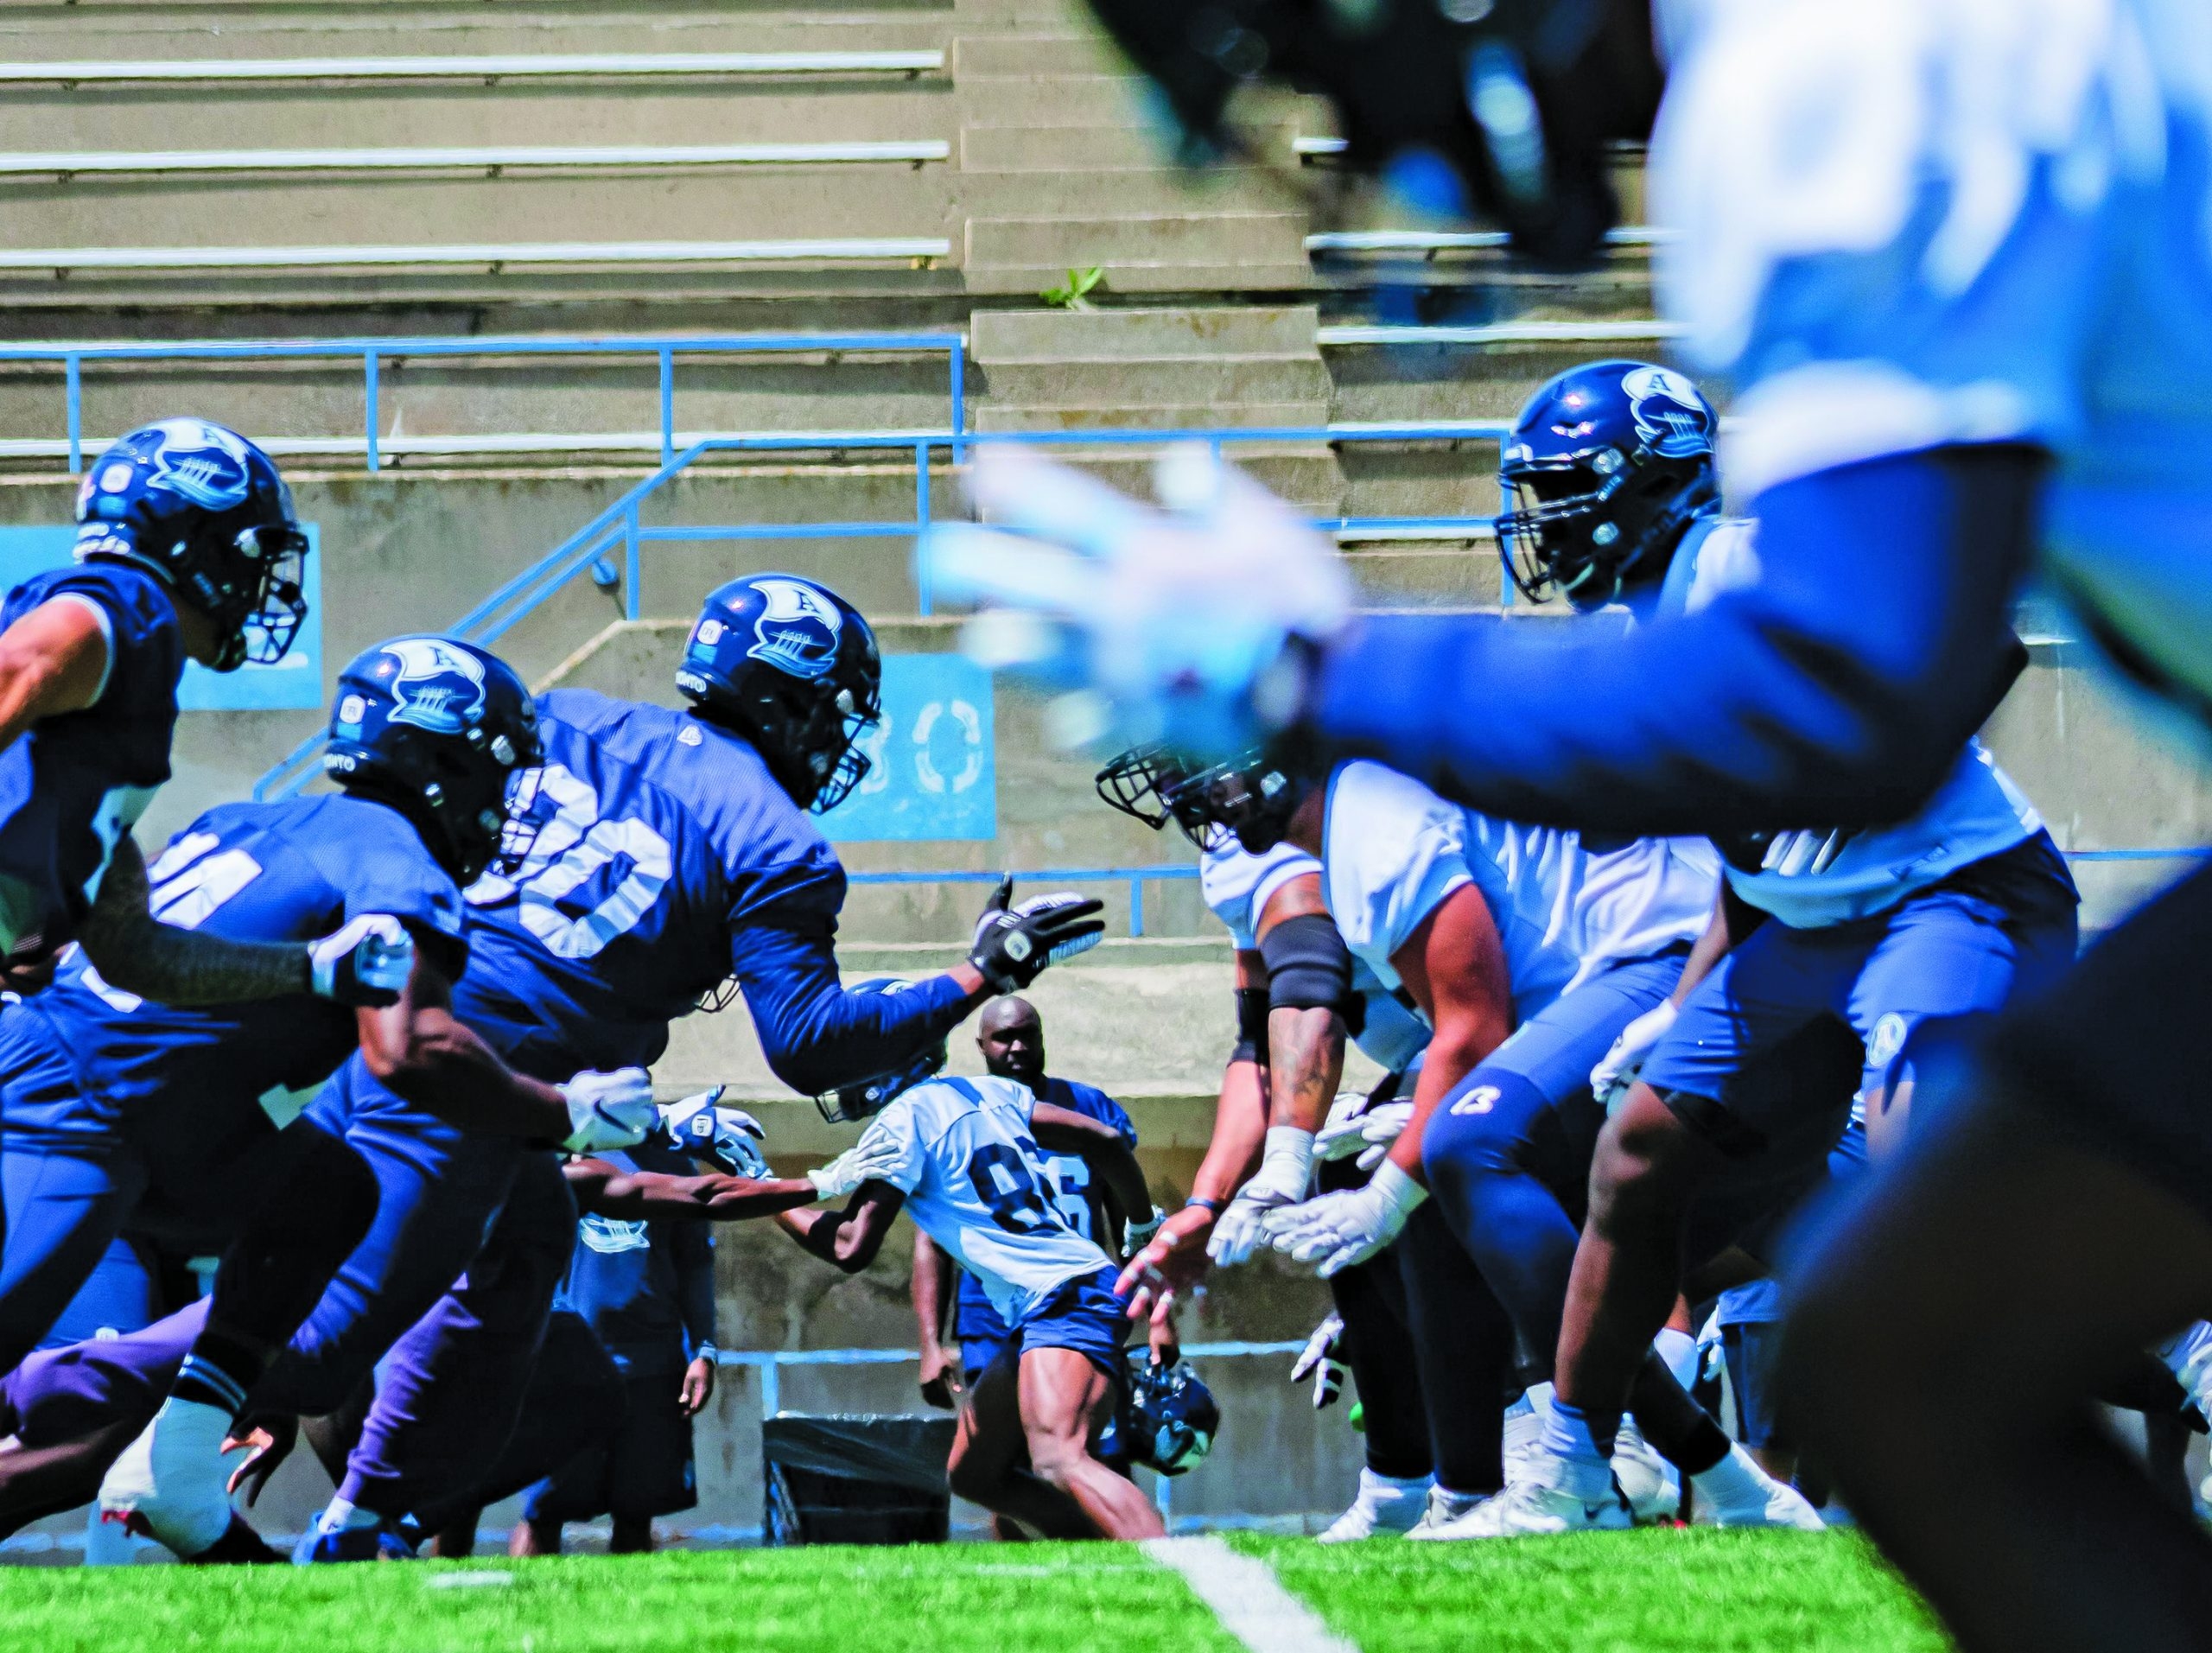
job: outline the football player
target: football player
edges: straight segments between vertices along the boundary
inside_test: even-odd
[[[2076,947],[2076,890],[2037,813],[1976,741],[1967,741],[1936,796],[1904,823],[1874,830],[1720,835],[1726,892],[1699,957],[1673,995],[1633,1023],[1605,1064],[1626,1093],[1597,1148],[1570,1310],[1559,1339],[1559,1400],[1547,1424],[1546,1493],[1565,1521],[1605,1490],[1602,1446],[1640,1360],[1675,1298],[1688,1211],[1701,1189],[1736,1165],[1794,1152],[1802,1163],[1826,1160],[1857,1099],[1869,1153],[1879,1159],[1899,1139],[1917,1076],[1960,1018],[1993,1014],[2018,992],[2033,993],[2070,967]],[[1508,436],[1501,474],[1516,505],[1498,524],[1514,575],[1532,599],[1560,593],[1579,610],[1624,602],[1651,621],[1699,610],[1723,592],[1757,582],[1758,544],[1753,525],[1721,516],[1712,408],[1687,377],[1652,364],[1610,360],[1567,371],[1538,391]],[[1864,1073],[1831,1092],[1763,1082],[1758,1071],[1786,1045],[1820,1020],[1847,1026],[1864,1045]],[[1488,1145],[1474,1141],[1431,1148],[1430,1178],[1484,1176]]]
[[[320,969],[305,945],[257,943],[160,925],[148,914],[143,864],[130,830],[168,776],[178,686],[187,658],[223,672],[283,658],[308,612],[302,586],[307,544],[286,486],[267,455],[232,430],[194,418],[148,425],[118,440],[92,463],[78,493],[75,563],[18,584],[0,605],[0,976],[27,991],[44,982],[61,947],[77,938],[115,986],[175,1005],[254,1001],[315,990],[349,1004],[391,1003],[390,991],[360,981],[353,954],[366,965],[383,941],[357,934],[326,943]]]
[[[951,1258],[920,1231],[916,1233],[911,1294],[919,1332],[920,1384],[925,1402],[950,1408],[1003,1351],[1011,1335],[975,1276],[956,1269]],[[1098,1121],[1112,1128],[1133,1153],[1138,1145],[1135,1127],[1120,1104],[1095,1087],[1047,1075],[1042,1018],[1028,1000],[1010,996],[988,1003],[977,1020],[977,1044],[989,1073],[1027,1086],[1039,1100]],[[1118,1256],[1147,1244],[1160,1224],[1156,1211],[1129,1218],[1108,1202],[1081,1155],[1053,1153],[1043,1161],[1053,1203],[1075,1232]],[[952,1298],[952,1347],[944,1338],[948,1295]]]
[[[1051,894],[1010,906],[1010,879],[986,906],[966,961],[891,1001],[840,985],[833,936],[846,885],[838,859],[810,818],[845,798],[868,766],[855,741],[880,715],[880,660],[868,622],[831,590],[794,576],[760,574],[728,582],[708,595],[676,673],[683,712],[559,689],[538,700],[544,759],[516,814],[531,845],[517,868],[483,877],[468,891],[470,967],[454,990],[458,1013],[525,1072],[649,1065],[665,1047],[671,1022],[735,980],[772,1070],[792,1088],[818,1095],[933,1047],[988,994],[1024,988],[1054,959],[1096,943],[1098,901]],[[434,1497],[479,1483],[510,1430],[554,1291],[574,1249],[574,1205],[551,1155],[510,1141],[453,1132],[395,1097],[354,1061],[315,1104],[380,1147],[370,1154],[387,1192],[377,1221],[256,1402],[309,1415],[336,1409],[389,1349],[375,1402],[329,1511],[302,1545],[307,1559],[365,1558],[390,1549],[400,1519]]]
[[[1044,609],[1053,623],[1000,628],[996,651],[1103,687],[1129,726],[1226,753],[1276,726],[1388,758],[1447,794],[1518,817],[1635,832],[1878,826],[1910,814],[1942,785],[2012,675],[2012,599],[2034,555],[2122,671],[2201,723],[2212,696],[2201,454],[2212,424],[2203,152],[2212,137],[2212,45],[2197,10],[2152,0],[1787,3],[1657,9],[1674,67],[1649,163],[1653,216],[1668,228],[1660,296],[1693,362],[1735,381],[1743,432],[1732,480],[1759,525],[1760,579],[1620,645],[1611,639],[1436,617],[1365,617],[1357,625],[1325,552],[1245,492],[1196,481],[1174,523],[1085,496],[1064,478],[984,483],[998,518],[1094,556],[1018,564],[972,540],[969,588]],[[2100,1376],[2197,1316],[2212,1288],[2212,1141],[2186,1098],[2206,1065],[2201,988],[2212,874],[2202,874],[2139,914],[2047,1001],[1985,1040],[1974,1078],[1808,1251],[1787,1369],[1805,1390],[1806,1446],[1835,1468],[1848,1503],[1969,1647],[2188,1647],[2212,1613],[2212,1547],[2075,1420]],[[1585,52],[1600,20],[1634,22],[1641,5],[1394,8],[1366,45],[1355,11],[1265,0],[1236,8],[1230,44],[1158,0],[1111,0],[1103,11],[1142,16],[1173,104],[1179,75],[1220,105],[1239,73],[1287,73],[1330,93],[1375,168],[1419,144],[1478,181],[1518,174],[1523,203],[1588,201],[1568,175],[1622,104],[1591,95]]]
[[[442,637],[405,637],[371,648],[340,674],[327,765],[338,794],[218,806],[180,833],[153,866],[152,912],[165,925],[245,943],[296,945],[338,927],[374,931],[386,938],[391,1006],[352,1010],[304,994],[223,1008],[176,1008],[121,990],[79,951],[66,958],[53,985],[0,1017],[0,1174],[8,1218],[0,1264],[0,1363],[11,1368],[33,1347],[129,1224],[222,1257],[201,1330],[158,1421],[118,1467],[118,1479],[162,1509],[162,1536],[185,1556],[206,1555],[226,1535],[231,1510],[219,1494],[196,1509],[159,1497],[172,1457],[216,1456],[249,1389],[311,1308],[334,1270],[368,1228],[376,1192],[365,1164],[337,1135],[303,1118],[278,1128],[271,1105],[328,1076],[352,1052],[415,1106],[467,1128],[588,1148],[636,1139],[653,1121],[645,1074],[635,1072],[626,1102],[594,1082],[561,1089],[515,1073],[452,1013],[452,988],[466,955],[461,892],[499,853],[512,777],[539,759],[534,709],[521,681],[495,656]],[[127,1516],[137,1506],[118,1491],[112,1507]]]
[[[1124,1211],[1153,1209],[1144,1176],[1114,1126],[1038,1100],[1027,1085],[997,1077],[931,1078],[946,1059],[942,1045],[907,1065],[841,1094],[842,1116],[869,1120],[856,1146],[818,1174],[826,1198],[854,1193],[844,1210],[798,1210],[779,1218],[804,1249],[849,1274],[868,1267],[901,1209],[983,1287],[1009,1334],[1006,1347],[976,1380],[960,1414],[947,1475],[953,1492],[1050,1538],[1148,1538],[1165,1533],[1160,1516],[1135,1484],[1096,1456],[1096,1443],[1122,1399],[1126,1305],[1114,1292],[1117,1267],[1095,1242],[1078,1235],[1049,1195],[1043,1163],[1046,1151],[1081,1154]],[[902,982],[869,983],[886,997],[901,996]]]
[[[1172,819],[1200,852],[1201,893],[1230,932],[1235,952],[1236,1039],[1224,1073],[1212,1135],[1184,1208],[1166,1220],[1155,1242],[1134,1254],[1116,1287],[1131,1300],[1131,1313],[1161,1326],[1213,1262],[1240,1264],[1267,1243],[1260,1225],[1267,1211],[1303,1198],[1316,1167],[1315,1139],[1336,1103],[1348,1031],[1370,1057],[1396,1072],[1417,1060],[1427,1032],[1347,950],[1323,902],[1319,861],[1287,841],[1253,855],[1204,812],[1188,772],[1163,751],[1139,748],[1116,757],[1096,778],[1102,799],[1158,831]],[[1425,1516],[1433,1481],[1430,1423],[1406,1326],[1405,1294],[1394,1258],[1385,1256],[1331,1278],[1365,1415],[1364,1462],[1354,1504],[1319,1535],[1334,1543],[1411,1528]]]

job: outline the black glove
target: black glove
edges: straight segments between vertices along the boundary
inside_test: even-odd
[[[1103,935],[1102,901],[1065,893],[1033,897],[1009,908],[1014,878],[1009,874],[1004,878],[977,921],[969,960],[995,992],[1006,995],[1027,988],[1048,964],[1063,961],[1096,945]]]

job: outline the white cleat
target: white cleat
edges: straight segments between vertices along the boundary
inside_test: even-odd
[[[1355,1542],[1373,1537],[1401,1535],[1413,1529],[1422,1519],[1432,1494],[1433,1480],[1428,1477],[1404,1479],[1384,1477],[1363,1467],[1358,1494],[1352,1504],[1315,1539],[1318,1543],[1332,1544]]]
[[[1448,1537],[1450,1529],[1492,1500],[1493,1494],[1453,1492],[1440,1485],[1432,1488],[1420,1523],[1404,1535],[1408,1540],[1430,1541]]]
[[[1556,1461],[1547,1457],[1531,1475],[1449,1523],[1420,1535],[1445,1542],[1629,1529],[1634,1523],[1629,1509],[1617,1488],[1611,1488],[1593,1503],[1555,1485]]]
[[[1692,1476],[1699,1522],[1721,1527],[1766,1528],[1814,1531],[1826,1530],[1826,1524],[1814,1506],[1796,1489],[1766,1474],[1741,1444],[1732,1445],[1729,1456],[1708,1471]]]
[[[232,1427],[232,1417],[216,1407],[172,1396],[108,1470],[101,1484],[99,1502],[103,1521],[123,1521],[130,1530],[152,1536],[182,1558],[198,1555],[222,1540],[232,1519],[221,1447]]]
[[[1678,1471],[1649,1446],[1630,1422],[1624,1419],[1617,1434],[1611,1461],[1617,1483],[1638,1524],[1675,1520],[1680,1515],[1681,1490]]]

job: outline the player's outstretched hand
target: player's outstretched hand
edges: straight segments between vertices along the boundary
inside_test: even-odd
[[[1647,1057],[1675,1024],[1679,1008],[1668,1000],[1631,1020],[1619,1034],[1604,1059],[1592,1069],[1590,1083],[1594,1096],[1610,1114],[1624,1101]]]
[[[1372,1258],[1393,1243],[1414,1210],[1427,1199],[1429,1191],[1386,1159],[1364,1187],[1324,1194],[1299,1205],[1269,1211],[1264,1220],[1274,1248],[1300,1262],[1315,1265],[1324,1279]]]
[[[1033,897],[1011,906],[1014,879],[1010,874],[1003,878],[976,925],[969,960],[995,993],[1007,994],[1027,989],[1046,967],[1096,947],[1103,932],[1103,901],[1066,892]]]
[[[1332,1312],[1318,1326],[1292,1369],[1289,1380],[1295,1385],[1311,1377],[1313,1381],[1312,1404],[1319,1411],[1338,1400],[1347,1370],[1338,1352],[1345,1326],[1341,1316]]]
[[[558,1087],[568,1107],[573,1130],[561,1145],[570,1153],[582,1154],[637,1145],[660,1123],[659,1111],[652,1101],[650,1076],[642,1067],[628,1067],[611,1071],[585,1071]]]
[[[862,1140],[827,1165],[807,1171],[805,1179],[813,1184],[821,1200],[831,1200],[848,1197],[867,1181],[887,1179],[899,1166],[902,1154],[897,1142],[863,1136]]]
[[[1116,1285],[1116,1294],[1127,1301],[1128,1319],[1166,1323],[1177,1302],[1203,1278],[1210,1263],[1205,1243],[1216,1219],[1207,1208],[1192,1205],[1168,1217],[1148,1242],[1134,1251]]]
[[[1216,1223],[1209,1249],[1213,1262],[1225,1267],[1240,1264],[1267,1245],[1269,1236],[1263,1224],[1269,1213],[1294,1205],[1305,1198],[1309,1186],[1315,1137],[1294,1127],[1270,1127],[1265,1135],[1265,1151],[1258,1171],[1244,1184]]]
[[[318,995],[347,1006],[380,1008],[396,1003],[411,973],[415,954],[413,938],[397,919],[387,914],[373,913],[357,916],[332,934],[308,944],[312,992]]]
[[[988,523],[936,524],[917,546],[925,587],[985,608],[965,628],[964,646],[982,664],[1014,669],[1069,693],[1052,707],[1047,722],[1062,743],[1166,744],[1194,758],[1218,760],[1250,749],[1298,715],[1316,652],[1350,622],[1352,588],[1334,547],[1282,502],[1200,445],[1178,446],[1159,461],[1157,488],[1164,510],[1138,503],[1073,469],[1014,447],[985,447],[975,463],[969,493]]]

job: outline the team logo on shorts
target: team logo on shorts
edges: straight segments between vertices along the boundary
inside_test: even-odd
[[[474,655],[437,638],[408,638],[386,645],[382,652],[397,663],[398,670],[390,686],[396,703],[389,721],[409,724],[438,734],[460,734],[481,718],[486,698],[483,665]]]
[[[823,677],[834,665],[842,633],[842,617],[836,605],[819,588],[797,579],[764,578],[753,582],[765,601],[754,628],[757,640],[747,653],[793,677],[810,681]]]
[[[1714,415],[1693,383],[1683,375],[1662,366],[1643,366],[1623,376],[1622,389],[1630,400],[1631,415],[1640,441],[1655,454],[1666,458],[1685,458],[1713,451]]]
[[[146,487],[175,493],[193,505],[211,511],[229,510],[245,503],[251,489],[248,453],[243,440],[227,429],[197,419],[181,418],[161,421],[150,428],[159,435]],[[117,467],[109,467],[101,485],[113,492],[128,484],[127,476],[120,485],[111,480]]]
[[[1868,1068],[1879,1069],[1887,1067],[1900,1054],[1909,1030],[1905,1016],[1893,1012],[1885,1014],[1878,1020],[1867,1041],[1864,1062]]]

